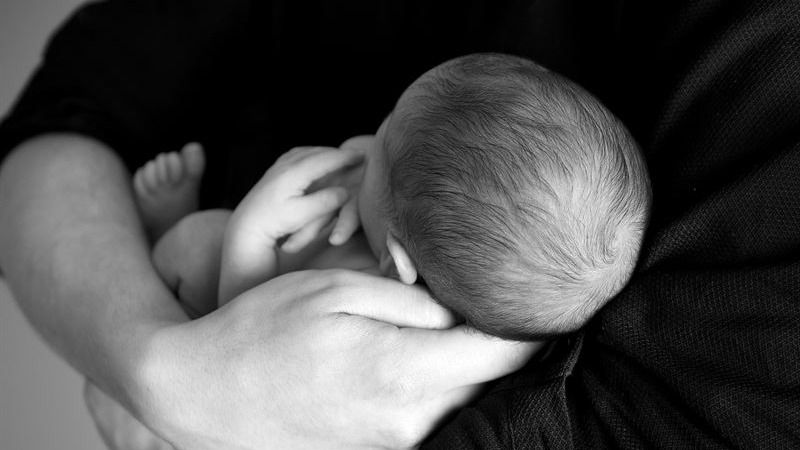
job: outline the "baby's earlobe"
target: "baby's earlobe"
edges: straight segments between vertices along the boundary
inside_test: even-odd
[[[403,246],[390,231],[387,235],[387,239],[386,244],[401,282],[410,285],[415,283],[417,278],[417,271],[415,266],[404,246]]]

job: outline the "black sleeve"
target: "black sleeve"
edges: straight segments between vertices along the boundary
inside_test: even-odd
[[[572,342],[559,342],[562,350],[510,377],[457,416],[429,439],[424,448],[480,449],[581,448],[800,448],[800,138],[800,5],[796,1],[758,1],[626,2],[617,9],[618,26],[613,47],[597,50],[605,61],[586,77],[604,81],[593,86],[632,129],[647,155],[654,191],[654,210],[638,271],[628,287]]]
[[[235,76],[243,72],[250,3],[242,0],[217,1],[205,0],[160,1],[156,0],[111,0],[87,5],[76,12],[52,38],[40,66],[0,129],[0,155],[4,155],[20,141],[39,133],[60,131],[80,133],[100,139],[120,153],[131,168],[138,166],[159,151],[173,150],[189,140],[199,138],[213,116],[228,107],[226,101],[239,84]]]

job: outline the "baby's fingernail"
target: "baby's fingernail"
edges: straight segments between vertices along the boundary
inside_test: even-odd
[[[337,231],[332,232],[331,237],[330,235],[329,242],[333,245],[338,245],[342,243],[342,234],[340,231],[336,230]]]

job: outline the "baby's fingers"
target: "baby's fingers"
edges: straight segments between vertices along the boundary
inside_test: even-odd
[[[330,222],[332,218],[332,214],[327,214],[310,222],[298,231],[293,234],[285,241],[281,247],[282,250],[287,253],[297,253],[311,243]]]
[[[293,233],[280,248],[289,254],[299,251],[311,242],[330,221],[335,213],[348,199],[348,191],[342,187],[331,187],[314,192],[298,199],[291,212],[294,222],[291,228]]]
[[[300,215],[308,215],[305,217],[314,218],[332,212],[342,207],[349,198],[349,194],[346,188],[338,186],[330,187],[305,195],[297,200]]]
[[[341,245],[348,241],[350,237],[354,234],[359,227],[360,223],[358,212],[358,200],[357,196],[352,196],[344,205],[340,210],[328,242],[333,245]]]
[[[293,199],[290,206],[287,205],[286,215],[291,217],[290,221],[286,224],[285,231],[287,234],[297,232],[312,222],[324,216],[332,217],[335,212],[346,202],[349,196],[348,191],[342,187],[330,187]]]
[[[363,159],[363,152],[355,149],[338,150],[334,148],[319,150],[319,148],[313,148],[303,153],[303,157],[293,163],[291,170],[291,179],[295,189],[301,190],[305,190],[315,181],[333,172],[358,163]]]

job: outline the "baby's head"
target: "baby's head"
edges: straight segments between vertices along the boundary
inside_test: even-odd
[[[483,332],[510,339],[537,339],[571,332],[581,327],[626,284],[634,268],[647,221],[651,199],[645,163],[636,144],[621,122],[590,94],[572,82],[525,59],[499,54],[478,54],[449,61],[424,74],[406,90],[377,133],[374,147],[367,157],[367,166],[358,205],[367,237],[384,270],[395,267],[402,281],[413,284],[419,274],[436,298]]]

